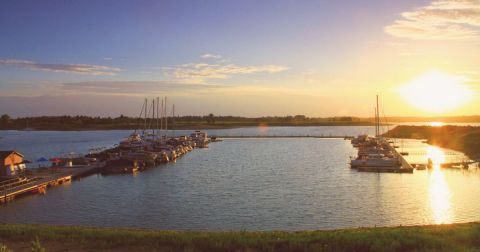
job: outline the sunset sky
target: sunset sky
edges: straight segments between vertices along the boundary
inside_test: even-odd
[[[373,116],[375,94],[380,94],[383,110],[389,116],[465,115],[480,115],[480,1],[278,1],[115,1],[1,1],[0,6],[0,113],[15,116],[75,114],[110,116],[139,114],[144,97],[168,96],[175,104],[177,112],[182,115],[201,115],[205,114],[255,116],[303,114],[309,116]]]

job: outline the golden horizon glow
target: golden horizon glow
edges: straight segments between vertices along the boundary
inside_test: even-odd
[[[467,77],[454,75],[438,71],[429,71],[417,77],[399,88],[399,91],[405,100],[413,106],[419,109],[430,112],[441,113],[458,108],[470,101],[473,95],[473,91],[465,84],[468,80]]]

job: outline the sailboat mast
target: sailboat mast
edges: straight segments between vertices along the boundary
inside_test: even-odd
[[[146,97],[145,99],[144,114],[144,129],[143,134],[145,135],[147,128],[147,110],[148,102]]]
[[[157,102],[156,113],[157,113],[156,118],[156,131],[155,135],[157,136],[158,139],[159,131],[158,129],[159,125],[159,97],[156,98]]]
[[[168,121],[167,106],[167,97],[165,97],[165,109],[164,107],[165,111],[165,131],[166,131],[165,133],[167,136],[168,132]]]
[[[378,133],[377,130],[377,111],[375,106],[374,111],[374,118],[375,132],[375,136],[379,135],[376,133]]]
[[[162,98],[161,109],[161,114],[160,125],[160,129],[162,136],[163,134],[163,124],[164,108],[164,101]]]
[[[379,110],[379,106],[378,95],[376,95],[376,112],[377,124],[376,128],[377,126],[377,133],[376,133],[378,137],[380,134],[380,123]]]
[[[175,104],[173,104],[172,111],[172,127],[173,131],[172,136],[174,139],[175,135]]]
[[[155,129],[153,124],[155,117],[155,99],[152,99],[152,119],[150,124],[149,125],[151,124],[152,126],[151,125],[152,129],[151,127],[152,131],[152,137],[155,138]]]

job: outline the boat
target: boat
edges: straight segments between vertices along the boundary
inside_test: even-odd
[[[134,132],[125,140],[120,142],[119,147],[120,145],[120,148],[128,149],[131,148],[138,148],[143,147],[145,143],[141,136],[138,133]]]
[[[416,170],[424,170],[428,167],[424,164],[417,164],[415,167]]]
[[[398,146],[391,146],[392,141],[381,136],[380,133],[380,123],[378,103],[378,95],[377,98],[377,106],[375,109],[375,137],[371,137],[365,134],[357,136],[357,137],[351,140],[352,145],[358,149],[357,158],[350,158],[350,167],[359,171],[378,172],[392,172],[396,173],[413,172],[413,169],[402,167],[402,163],[401,159],[393,148]]]
[[[393,158],[387,157],[381,154],[368,154],[370,155],[362,156],[359,158],[353,160],[352,159],[350,164],[352,168],[367,167],[384,167],[401,168],[401,164],[399,160],[395,158]]]
[[[208,133],[197,130],[191,134],[190,137],[192,140],[196,145],[196,147],[201,148],[208,148],[208,143],[210,142],[207,134]]]

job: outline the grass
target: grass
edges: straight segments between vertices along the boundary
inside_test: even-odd
[[[5,244],[14,251],[22,250],[22,244],[26,250],[30,250],[32,242],[40,244],[45,247],[46,251],[59,250],[91,251],[95,250],[114,251],[480,251],[480,223],[400,227],[362,228],[326,231],[302,231],[294,232],[272,231],[261,232],[233,231],[204,232],[200,231],[165,231],[107,228],[98,228],[67,226],[30,225],[18,224],[0,224],[0,244]]]

